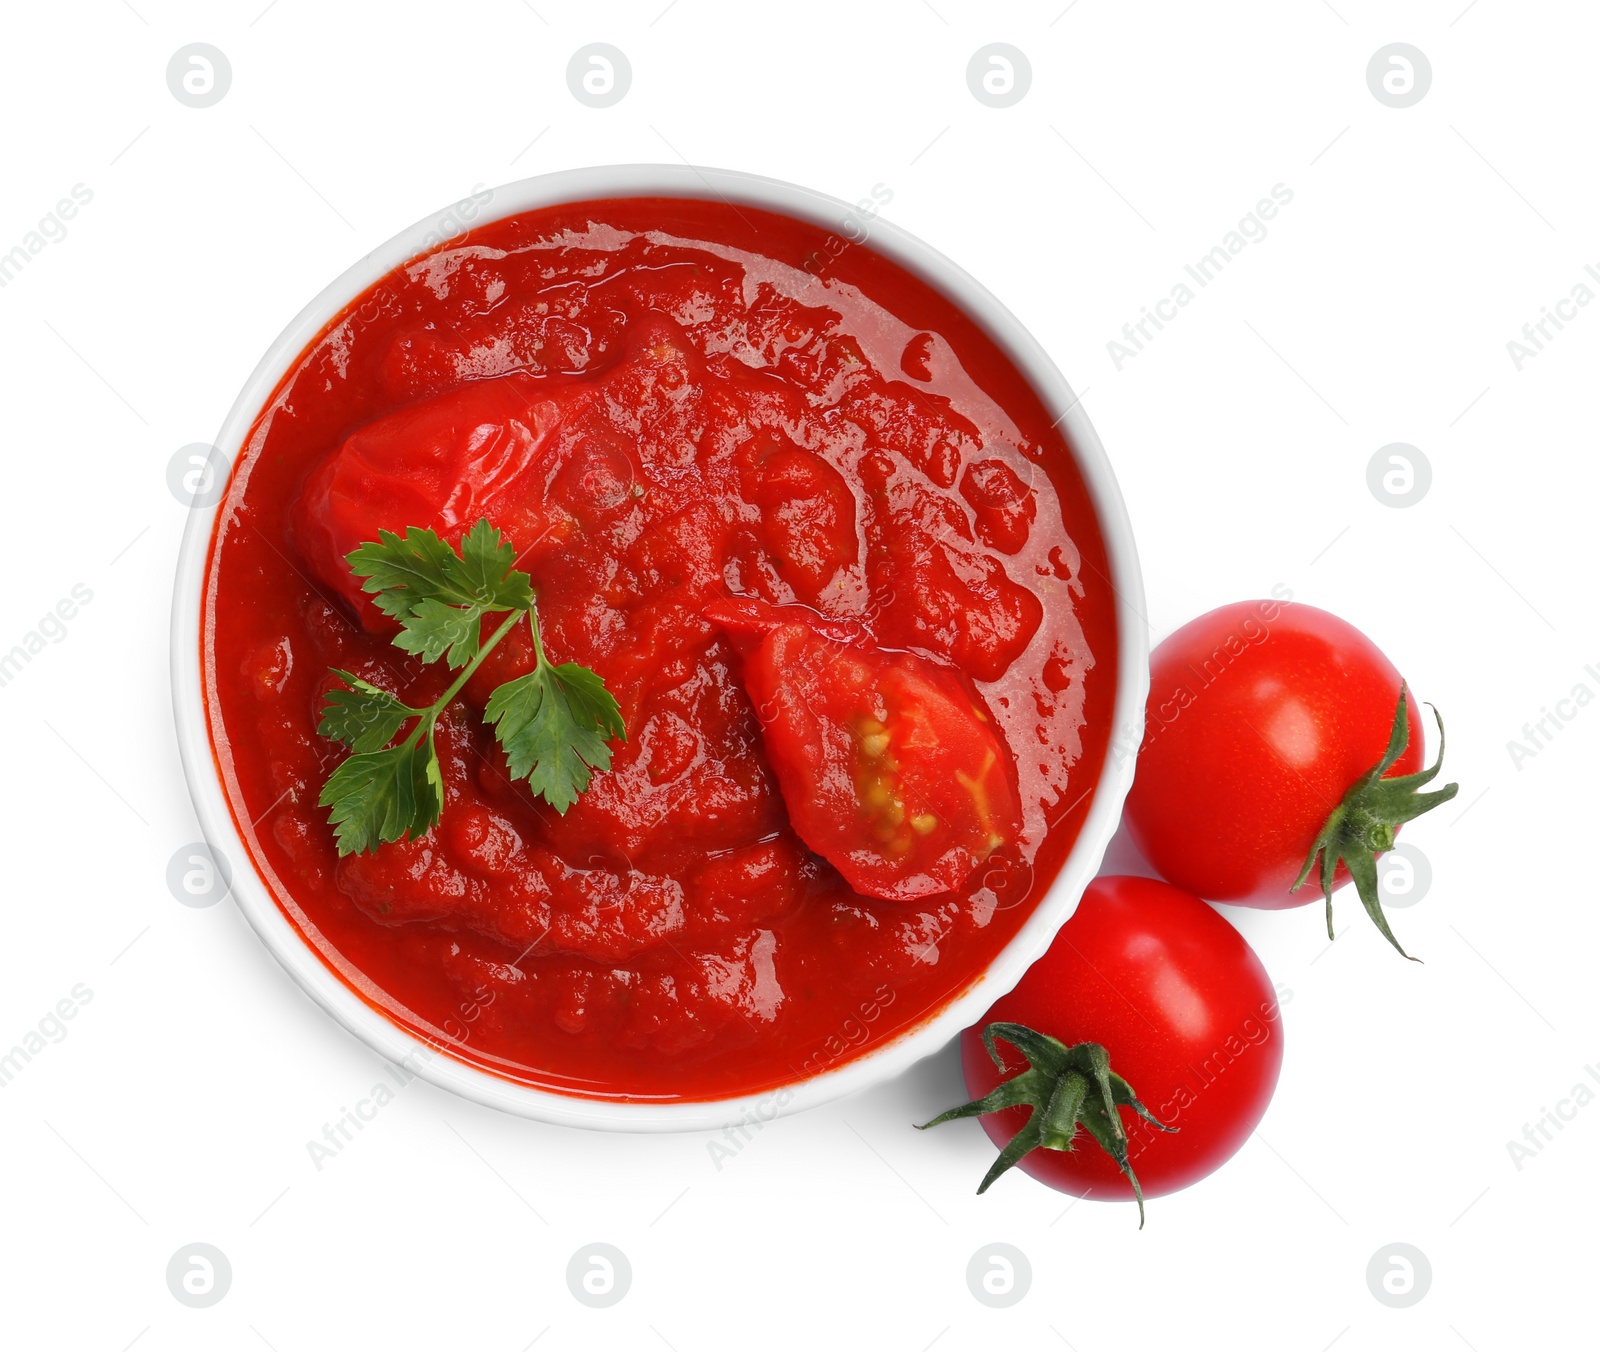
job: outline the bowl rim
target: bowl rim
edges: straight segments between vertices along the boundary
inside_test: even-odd
[[[822,192],[743,171],[665,164],[619,164],[563,170],[484,189],[411,225],[365,255],[321,290],[272,342],[237,396],[214,443],[232,471],[256,418],[300,355],[353,299],[392,270],[482,225],[530,210],[567,203],[635,197],[712,198],[784,214],[830,229],[866,230],[855,239],[907,269],[955,303],[1001,348],[1057,419],[1087,489],[1103,537],[1114,598],[1118,665],[1110,736],[1088,814],[1062,867],[1023,925],[967,989],[925,1019],[868,1053],[800,1080],[750,1095],[669,1102],[588,1098],[518,1083],[463,1061],[404,1028],[358,994],[320,955],[279,907],[237,828],[210,742],[201,659],[201,616],[211,540],[227,494],[214,504],[191,506],[182,536],[173,595],[171,678],[176,734],[184,772],[205,842],[227,862],[231,895],[267,949],[316,1003],[377,1054],[442,1088],[487,1106],[556,1125],[621,1130],[708,1130],[799,1111],[885,1082],[937,1051],[1016,984],[1072,914],[1117,828],[1142,734],[1148,681],[1148,637],[1141,572],[1128,513],[1109,461],[1081,403],[1041,345],[1003,304],[964,269],[902,228]]]

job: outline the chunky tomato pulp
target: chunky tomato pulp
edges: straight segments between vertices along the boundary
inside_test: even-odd
[[[1108,568],[1088,496],[1049,412],[999,349],[949,301],[863,244],[748,207],[694,200],[627,199],[540,210],[481,227],[395,271],[354,302],[298,359],[251,430],[220,517],[210,556],[202,648],[214,749],[239,829],[282,909],[328,964],[370,1003],[452,1055],[521,1082],[571,1094],[634,1099],[707,1099],[761,1091],[843,1064],[924,1020],[973,983],[1038,902],[1077,837],[1106,751],[1117,660]],[[612,763],[562,816],[515,781],[481,712],[490,692],[534,661],[526,625],[496,648],[439,722],[444,814],[427,836],[341,859],[317,794],[345,751],[317,734],[319,711],[340,667],[421,707],[443,694],[452,673],[404,655],[342,557],[380,531],[429,526],[451,541],[482,516],[506,533],[535,585],[546,652],[594,669],[618,699],[627,731]]]

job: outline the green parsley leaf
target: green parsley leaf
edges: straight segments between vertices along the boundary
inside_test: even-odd
[[[423,711],[406,705],[395,696],[343,670],[334,669],[334,674],[350,686],[350,690],[329,690],[318,729],[319,734],[344,743],[356,752],[371,752],[385,747],[409,718],[420,715]]]
[[[482,618],[489,613],[531,609],[533,601],[529,576],[512,570],[516,552],[486,519],[480,519],[462,538],[459,555],[431,529],[411,527],[401,536],[381,530],[379,542],[362,544],[346,558],[379,609],[400,623],[403,633],[394,641],[404,650],[431,662],[444,655],[452,670],[464,666],[478,651]]]
[[[457,669],[466,664],[478,651],[484,611],[475,605],[453,606],[430,598],[416,604],[410,614],[401,618],[402,632],[394,638],[396,646],[431,663],[444,654],[449,668]]]
[[[330,809],[330,820],[335,828],[338,852],[342,855],[375,851],[380,844],[425,835],[441,818],[443,795],[442,775],[433,743],[431,721],[425,721],[426,733],[391,748],[353,753],[335,769],[321,792],[319,805]]]
[[[516,558],[516,551],[487,520],[481,518],[462,538],[459,566],[449,569],[457,584],[467,589],[489,610],[531,609],[534,603],[531,583],[528,574],[511,570]]]
[[[532,672],[498,687],[492,694],[484,711],[507,755],[513,778],[527,778],[531,789],[563,814],[589,785],[592,770],[608,770],[612,758],[607,739],[625,736],[619,706],[596,673],[573,662],[552,667],[540,652],[539,666]]]
[[[454,556],[450,548],[433,530],[409,528],[403,538],[388,531],[379,531],[379,541],[364,543],[346,557],[355,576],[366,578],[362,590],[374,595],[375,605],[392,618],[399,619],[409,613],[414,603],[429,596],[442,597],[452,593],[444,561]]]
[[[435,703],[421,710],[344,670],[333,671],[350,689],[328,691],[318,732],[351,748],[352,754],[330,775],[318,802],[329,809],[340,855],[376,850],[380,844],[427,834],[443,815],[443,781],[432,737],[438,718],[493,648],[527,616],[537,661],[535,670],[494,690],[484,713],[507,753],[512,772],[563,814],[589,785],[593,773],[611,766],[610,740],[626,738],[619,705],[596,673],[575,663],[550,664],[543,650],[530,578],[515,569],[516,551],[486,519],[480,519],[462,538],[458,553],[432,530],[411,527],[402,536],[385,530],[346,557],[379,609],[401,625],[395,645],[428,663],[443,658],[458,675]],[[485,640],[485,616],[510,612]],[[418,721],[401,744],[388,745],[413,717]]]

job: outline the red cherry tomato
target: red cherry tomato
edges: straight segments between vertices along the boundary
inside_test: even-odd
[[[1006,1068],[995,1067],[980,1034],[992,1022],[1018,1023],[1068,1045],[1091,1041],[1104,1047],[1112,1070],[1127,1082],[1151,1114],[1176,1131],[1160,1132],[1127,1108],[1118,1109],[1127,1138],[1128,1161],[1147,1198],[1181,1189],[1215,1171],[1235,1153],[1259,1123],[1276,1087],[1284,1048],[1278,1002],[1271,981],[1251,947],[1220,914],[1194,896],[1154,879],[1102,876],[1090,884],[1076,912],[1014,990],[999,1000],[980,1023],[961,1035],[961,1058],[967,1089],[976,1101],[1029,1065],[1013,1046],[997,1041]],[[1114,1160],[1080,1129],[1071,1151],[1038,1147],[1022,1157],[1020,1167],[1035,1178],[1068,1194],[1102,1200],[1131,1200],[1133,1188]],[[986,1133],[1001,1148],[1028,1124],[1030,1109],[1015,1106],[980,1117]]]
[[[611,532],[632,504],[641,477],[639,428],[618,426],[612,409],[641,409],[664,388],[676,389],[699,360],[675,326],[659,315],[638,325],[622,360],[603,377],[587,380],[534,376],[522,371],[466,382],[390,411],[354,430],[310,472],[292,511],[289,535],[323,587],[347,600],[369,631],[392,632],[396,626],[378,610],[345,560],[348,553],[386,529],[401,532],[412,526],[433,529],[451,544],[479,517],[487,517],[519,546],[517,566],[538,576],[544,563],[574,549],[574,538]]]
[[[752,599],[714,603],[704,613],[726,630],[742,653],[744,683],[763,730],[765,748],[797,833],[861,894],[904,901],[955,889],[996,849],[1017,839],[1021,816],[1011,756],[989,714],[961,672],[908,652],[879,649],[866,642],[850,626],[827,621],[802,607],[775,607]]]
[[[516,373],[497,379],[474,382],[387,414],[357,430],[313,470],[291,518],[295,544],[322,583],[349,602],[368,628],[380,632],[392,630],[346,562],[346,555],[365,541],[378,539],[380,530],[427,526],[453,541],[479,516],[490,515],[516,539],[538,539],[535,529],[511,509],[519,499],[535,500],[557,451],[551,433],[559,422],[559,406],[532,378]]]
[[[1384,756],[1403,682],[1399,672],[1369,639],[1340,618],[1310,606],[1267,600],[1227,605],[1187,623],[1153,652],[1145,736],[1124,817],[1132,837],[1154,869],[1173,884],[1210,899],[1267,908],[1298,906],[1322,896],[1316,870],[1302,887],[1290,892],[1319,833],[1348,790]],[[1406,746],[1384,777],[1412,774],[1424,764],[1423,724],[1416,702],[1408,699]],[[1351,880],[1344,863],[1338,864],[1334,887]]]

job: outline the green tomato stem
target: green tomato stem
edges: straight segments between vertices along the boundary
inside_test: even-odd
[[[1394,847],[1396,827],[1455,797],[1459,786],[1454,782],[1427,793],[1417,792],[1439,774],[1446,744],[1442,716],[1434,709],[1440,736],[1437,758],[1432,766],[1415,774],[1384,778],[1408,746],[1409,735],[1407,687],[1402,682],[1388,743],[1382,757],[1352,785],[1323,825],[1290,892],[1300,889],[1320,860],[1319,881],[1325,900],[1327,930],[1330,941],[1334,938],[1332,893],[1338,864],[1344,861],[1365,910],[1381,933],[1402,956],[1417,961],[1403,949],[1383,913],[1377,885],[1376,857]]]
[[[1004,1072],[1006,1063],[994,1044],[999,1037],[1022,1053],[1030,1068],[1005,1080],[984,1097],[945,1112],[918,1127],[924,1129],[954,1119],[978,1116],[1024,1105],[1030,1109],[1028,1120],[998,1155],[977,1189],[979,1195],[1034,1148],[1071,1152],[1080,1126],[1113,1160],[1129,1182],[1138,1204],[1141,1230],[1144,1223],[1143,1191],[1130,1164],[1127,1135],[1118,1108],[1127,1107],[1156,1129],[1171,1133],[1179,1130],[1158,1120],[1136,1095],[1131,1085],[1112,1069],[1105,1046],[1086,1041],[1071,1046],[1019,1023],[993,1022],[982,1028],[981,1039],[997,1069]]]
[[[424,736],[430,736],[439,716],[465,685],[488,654],[515,626],[524,615],[532,611],[513,610],[463,668],[440,698],[427,708],[419,711],[421,718],[401,745],[407,748],[415,747]],[[535,623],[534,630],[537,645],[537,627]]]

